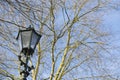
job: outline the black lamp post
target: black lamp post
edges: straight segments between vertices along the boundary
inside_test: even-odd
[[[18,57],[21,63],[20,62],[21,66],[24,66],[24,70],[21,72],[20,73],[21,76],[23,73],[24,77],[23,75],[23,80],[28,80],[26,78],[28,77],[29,73],[31,70],[32,68],[33,70],[33,66],[29,67],[28,64],[29,59],[33,54],[37,44],[38,44],[39,41],[41,37],[41,35],[37,33],[34,29],[35,28],[28,27],[30,28],[27,28],[23,30],[19,30],[19,31],[17,38],[18,42],[19,40],[20,50],[21,52],[19,56]],[[26,62],[22,61],[22,58],[21,60],[22,56],[21,55],[23,54],[26,59]]]

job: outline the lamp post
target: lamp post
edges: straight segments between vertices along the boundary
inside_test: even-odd
[[[25,68],[24,69],[21,73],[20,71],[20,75],[24,75],[23,76],[22,80],[27,80],[28,75],[29,77],[29,72],[35,67],[31,66],[31,68],[28,64],[30,58],[33,54],[37,44],[38,44],[39,41],[41,37],[41,35],[37,33],[34,29],[35,28],[29,27],[23,30],[19,30],[19,31],[18,35],[16,39],[18,40],[20,47],[20,51],[21,51],[19,56],[18,57],[18,58],[20,62],[20,66]],[[25,57],[25,63],[22,59],[22,57]]]

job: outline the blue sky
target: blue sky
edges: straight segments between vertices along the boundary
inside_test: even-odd
[[[107,13],[106,14],[104,17],[104,22],[105,26],[106,26],[111,29],[113,29],[111,30],[115,33],[113,34],[118,34],[120,31],[120,10],[113,10]]]
[[[120,13],[120,9],[115,9],[117,10],[111,10],[110,12],[106,13],[106,14],[103,18],[103,23],[104,21],[103,25],[104,23],[105,27],[109,28],[111,32],[109,32],[113,35],[113,39],[117,44],[118,45],[120,45]],[[119,43],[119,44],[118,44],[118,43]]]
[[[113,10],[107,13],[106,14],[103,18],[104,23],[102,23],[106,26],[105,27],[109,28],[111,32],[109,32],[113,35],[112,38],[113,42],[112,43],[113,45],[118,46],[120,47],[120,9],[115,9],[117,10]],[[111,70],[111,73],[115,74],[116,72],[116,77],[118,75],[119,77],[120,73],[119,75],[120,69],[119,70],[120,65],[119,67],[120,62],[119,58],[120,60],[120,52],[119,54],[120,49],[117,50],[119,51],[111,50],[112,54],[111,52],[112,56],[111,58],[114,57],[113,60],[113,62],[115,63],[111,64],[111,67],[109,65],[108,67],[109,70]],[[105,64],[110,65],[110,64],[109,63],[109,62]]]

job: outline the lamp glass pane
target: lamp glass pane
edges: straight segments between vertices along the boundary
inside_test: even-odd
[[[31,32],[33,31],[24,31],[20,33],[22,34],[22,40],[23,48],[29,48],[30,44]]]
[[[39,35],[38,35],[33,31],[32,35],[31,44],[31,48],[34,49],[35,49],[36,45],[38,42]]]
[[[21,52],[22,48],[22,43],[21,38],[21,34],[20,34],[18,39],[20,50]]]

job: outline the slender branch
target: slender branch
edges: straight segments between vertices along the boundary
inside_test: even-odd
[[[54,8],[53,0],[50,0],[50,5],[51,3],[50,9],[51,16],[50,14],[51,21],[51,25],[54,36],[52,43],[52,50],[51,54],[52,60],[52,67],[51,71],[50,80],[52,80],[54,75],[55,66],[55,62],[54,55],[55,45],[57,41],[57,37],[54,27],[55,27],[54,23],[55,25],[55,21],[54,10],[55,6]]]
[[[2,22],[4,22],[15,25],[15,26],[25,28],[24,26],[17,24],[13,22],[1,19],[0,20]]]
[[[59,77],[62,69],[64,65],[67,54],[69,50],[69,47],[71,35],[70,36],[71,32],[71,28],[69,28],[68,31],[68,37],[66,47],[64,51],[64,56],[63,54],[62,60],[59,67],[57,73],[56,71],[55,79],[53,80],[59,80]]]
[[[6,71],[0,68],[0,74],[7,77],[11,78],[13,80],[19,80],[19,77],[18,79],[13,75]]]
[[[32,80],[36,80],[39,69],[40,62],[41,58],[41,51],[40,42],[38,45],[38,58],[37,63],[35,69],[32,74]]]

